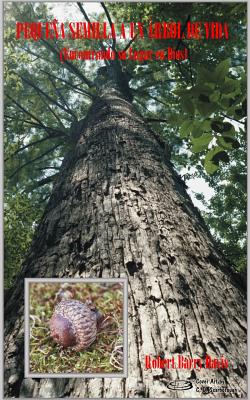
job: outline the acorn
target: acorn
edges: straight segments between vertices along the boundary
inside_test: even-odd
[[[65,348],[72,347],[72,350],[78,351],[83,349],[87,349],[96,339],[97,334],[103,327],[104,317],[96,308],[90,299],[84,303],[77,300],[65,300],[57,304],[49,324],[52,338],[60,345]]]

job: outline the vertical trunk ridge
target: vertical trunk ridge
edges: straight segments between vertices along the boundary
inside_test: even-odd
[[[146,125],[142,118],[135,112],[131,103],[117,90],[107,86],[91,107],[82,133],[74,149],[65,159],[29,254],[10,296],[6,301],[6,381],[6,392],[7,396],[36,397],[77,397],[102,398],[145,397],[160,398],[173,397],[173,392],[165,386],[170,380],[187,379],[187,371],[179,369],[146,370],[144,361],[145,355],[167,358],[179,355],[204,358],[205,354],[218,358],[223,355],[233,361],[237,361],[237,366],[224,370],[209,371],[209,377],[224,378],[229,388],[237,387],[239,398],[246,394],[246,306],[245,295],[232,269],[224,263],[216,249],[199,214],[192,204],[183,184],[173,170],[161,141]],[[23,277],[127,277],[129,293],[128,337],[129,370],[127,379],[32,379],[23,377],[23,311]],[[208,374],[205,368],[200,371],[190,370],[190,379],[197,377],[206,379]],[[176,392],[177,397],[198,397],[194,387],[191,391]]]

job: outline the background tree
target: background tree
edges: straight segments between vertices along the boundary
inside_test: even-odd
[[[245,121],[245,92],[244,51],[239,66],[235,56],[228,62],[228,55],[244,47],[245,6],[236,4],[203,7],[195,3],[191,6],[184,4],[139,4],[132,9],[129,5],[109,5],[115,22],[122,15],[127,15],[128,20],[148,21],[150,16],[161,15],[163,19],[181,19],[184,25],[189,20],[206,15],[206,20],[214,19],[215,14],[233,24],[237,12],[239,18],[237,42],[205,44],[199,59],[200,44],[182,41],[172,42],[175,47],[191,46],[192,62],[181,63],[151,62],[137,64],[131,61],[106,63],[106,76],[99,73],[94,81],[95,67],[85,68],[77,62],[60,64],[58,53],[63,40],[28,42],[15,40],[13,21],[49,20],[46,4],[20,4],[13,7],[6,6],[5,35],[6,40],[5,89],[6,148],[7,200],[13,198],[13,187],[40,207],[32,219],[37,220],[41,208],[46,207],[27,259],[13,288],[8,291],[6,342],[9,347],[6,361],[7,391],[8,395],[42,396],[53,397],[70,393],[76,396],[102,397],[139,396],[167,397],[166,381],[177,376],[164,370],[159,377],[143,371],[143,356],[148,352],[155,355],[188,353],[203,356],[207,352],[217,357],[223,353],[240,361],[229,375],[240,394],[244,395],[245,358],[244,296],[238,274],[223,261],[197,212],[185,192],[185,187],[169,162],[170,157],[178,171],[183,165],[190,168],[195,165],[197,174],[204,174],[204,169],[213,176],[207,178],[219,192],[221,163],[225,163],[225,201],[231,197],[234,180],[244,194],[244,173],[245,138],[243,129]],[[125,274],[129,278],[130,296],[129,325],[131,341],[129,347],[132,369],[128,380],[112,382],[76,382],[59,380],[47,387],[47,381],[23,380],[22,362],[23,335],[22,331],[23,305],[17,312],[13,305],[22,295],[24,276],[121,276]],[[234,217],[236,230],[241,226],[241,240],[225,235],[226,246],[231,248],[234,240],[241,255],[244,242],[242,207],[238,207]],[[125,47],[161,49],[166,43],[137,38]],[[226,226],[219,226],[214,217],[220,213],[221,202],[214,200],[211,207],[216,211],[211,219],[220,239]],[[111,41],[100,45],[124,49],[124,43]],[[223,289],[233,300],[224,304]],[[86,46],[99,48],[100,42],[89,41]],[[51,182],[55,182],[52,195],[47,203]],[[216,337],[215,326],[227,333]],[[214,376],[227,378],[223,371],[215,371]],[[106,6],[100,18],[110,18]],[[203,66],[208,60],[213,63],[209,70]],[[154,125],[155,134],[146,124],[146,120]],[[232,203],[227,205],[228,225]],[[217,290],[216,302],[208,297]],[[230,121],[236,118],[238,124],[236,130]],[[83,16],[87,19],[83,6],[78,4]],[[197,293],[197,287],[203,287],[201,298]],[[59,165],[67,152],[59,174]],[[144,121],[134,108],[144,114]],[[224,326],[230,320],[230,331]],[[189,237],[189,242],[185,244],[182,239]],[[133,108],[129,101],[134,95]]]

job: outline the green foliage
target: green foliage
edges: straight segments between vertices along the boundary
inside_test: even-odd
[[[24,193],[14,190],[10,193],[6,193],[4,201],[5,205],[4,214],[4,240],[5,246],[4,250],[5,270],[5,284],[7,288],[11,285],[16,274],[19,270],[20,266],[31,243],[36,223],[39,219],[41,215],[42,209],[41,205],[35,200],[35,196],[31,197]]]
[[[175,94],[180,97],[180,103],[184,112],[186,112],[188,120],[184,121],[180,129],[180,138],[190,139],[191,144],[190,149],[193,153],[205,153],[204,166],[208,174],[212,174],[216,172],[220,166],[220,162],[229,162],[231,150],[240,147],[239,138],[239,130],[235,129],[235,123],[244,126],[244,121],[246,117],[245,109],[246,93],[246,87],[244,87],[246,80],[246,75],[244,69],[234,68],[230,68],[230,61],[227,59],[218,64],[214,69],[208,70],[204,67],[197,68],[197,75],[196,84],[187,90],[181,89],[175,90]],[[237,120],[237,113],[241,112],[241,119]]]
[[[246,270],[247,258],[247,232],[246,228],[247,214],[247,167],[246,152],[242,150],[232,150],[237,152],[237,161],[230,165],[230,168],[224,167],[217,172],[216,181],[210,181],[210,185],[214,187],[216,193],[211,200],[208,206],[208,210],[204,215],[205,220],[215,236],[221,243],[225,253],[228,258],[238,270]]]
[[[189,49],[190,60],[178,62],[164,60],[136,62],[128,59],[121,62],[123,70],[131,77],[130,84],[134,97],[134,104],[144,117],[153,120],[153,128],[165,139],[171,160],[178,171],[195,169],[195,175],[206,180],[216,193],[208,206],[208,212],[204,216],[217,239],[221,241],[229,258],[236,263],[236,267],[241,268],[245,261],[245,242],[246,221],[245,214],[246,204],[245,187],[239,183],[245,180],[246,123],[246,3],[194,3],[109,3],[107,7],[114,23],[140,21],[147,25],[149,21],[180,21],[184,26],[189,16],[194,21],[226,21],[230,28],[230,40],[150,40],[137,37],[131,45],[132,50],[162,50],[169,46]],[[4,72],[5,107],[4,123],[5,127],[5,143],[6,205],[10,219],[16,193],[25,193],[26,203],[22,205],[24,210],[29,210],[29,222],[25,223],[28,238],[32,237],[34,226],[49,196],[51,186],[46,179],[57,173],[64,155],[71,146],[72,137],[71,126],[84,117],[97,90],[94,86],[88,87],[87,81],[95,82],[97,69],[105,63],[92,61],[90,66],[85,62],[74,60],[67,65],[61,63],[57,52],[62,47],[92,49],[100,49],[98,40],[73,41],[67,38],[47,41],[28,41],[15,39],[15,21],[52,21],[54,16],[49,3],[5,3],[4,40],[5,57]],[[11,251],[7,251],[7,285],[12,281],[13,270],[17,271],[28,245],[23,246],[21,239],[15,249],[15,262]],[[123,50],[128,41],[117,40],[117,50]],[[107,20],[104,12],[93,17],[101,21]],[[239,256],[234,259],[229,250],[237,249]],[[6,236],[6,246],[11,248],[11,236]],[[20,233],[20,227],[13,224],[12,233],[15,237],[15,228]],[[231,200],[233,198],[236,211],[232,212]],[[186,184],[192,176],[188,172]],[[112,45],[112,39],[103,42]],[[239,196],[239,201],[234,200],[237,192]],[[233,216],[237,212],[237,224]],[[237,35],[233,30],[237,24]],[[21,220],[26,217],[23,211]]]

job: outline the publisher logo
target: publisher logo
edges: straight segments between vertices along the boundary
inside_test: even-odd
[[[172,390],[188,390],[192,388],[193,387],[192,382],[184,380],[174,380],[176,381],[171,381],[171,382],[167,384],[167,387]]]

